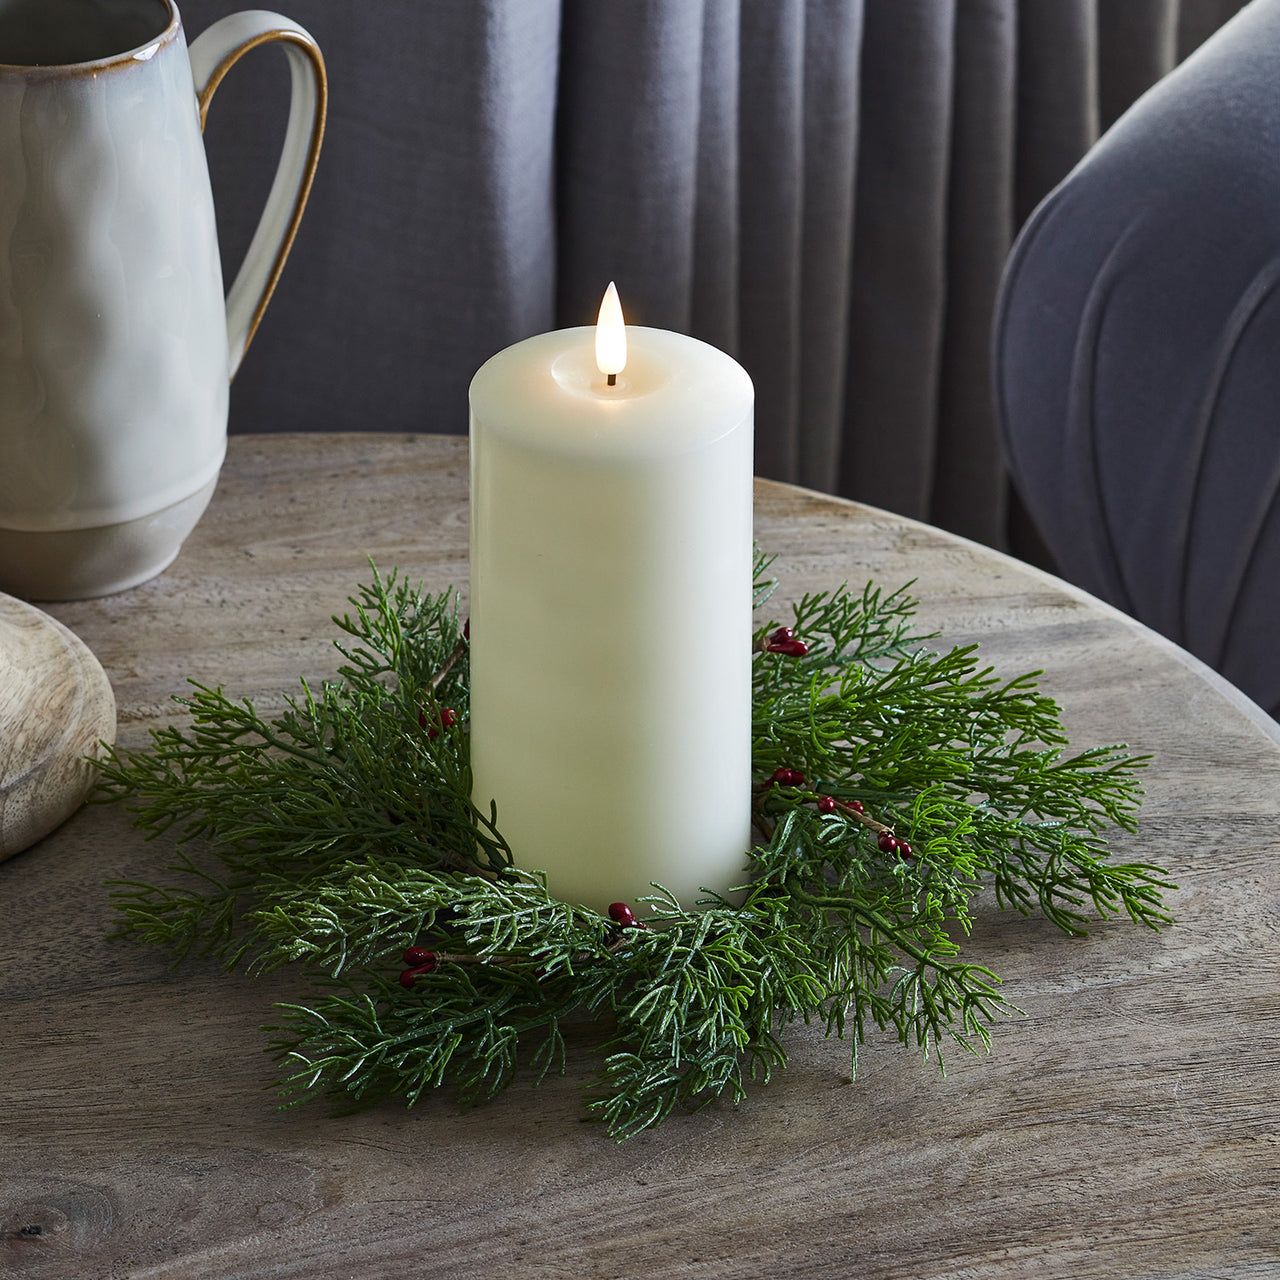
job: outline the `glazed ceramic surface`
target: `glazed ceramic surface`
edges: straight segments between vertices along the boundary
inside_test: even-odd
[[[0,0],[0,58],[22,57],[24,65],[0,64],[0,587],[40,600],[104,594],[147,579],[172,560],[209,500],[225,452],[228,386],[281,268],[310,182],[324,120],[324,68],[312,37],[290,20],[260,10],[223,19],[187,48],[178,11],[169,0]],[[227,302],[224,297],[211,191],[201,136],[203,112],[224,71],[244,51],[268,40],[283,40],[295,82],[290,122],[280,169],[261,224]]]

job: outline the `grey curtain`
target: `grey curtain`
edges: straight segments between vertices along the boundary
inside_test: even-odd
[[[1240,0],[374,0],[279,0],[323,45],[332,78],[330,124],[312,201],[285,275],[232,391],[232,430],[466,430],[466,388],[475,367],[500,347],[545,328],[591,322],[606,282],[616,278],[629,320],[690,332],[737,355],[757,383],[757,471],[868,501],[1000,546],[1007,540],[1007,489],[994,432],[989,383],[990,323],[1000,270],[1019,223],[1123,108],[1238,8]],[[278,55],[259,52],[237,68],[216,95],[207,132],[227,274],[240,259],[269,180],[287,91]],[[232,0],[180,0],[189,32],[240,6]]]

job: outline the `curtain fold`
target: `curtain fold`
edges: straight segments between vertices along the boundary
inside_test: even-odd
[[[1099,136],[1098,63],[1098,25],[1096,0],[1020,0],[1018,11],[1018,88],[1015,166],[1015,221],[1020,225],[1052,187],[1064,177]]]
[[[835,490],[841,453],[846,354],[849,346],[850,306],[845,282],[850,278],[854,240],[855,186],[859,148],[860,97],[848,88],[858,81],[865,22],[863,0],[833,0],[807,8],[803,73],[804,204],[801,229],[801,294],[797,402],[797,444],[791,476],[810,489]]]
[[[704,0],[701,83],[699,106],[697,182],[695,200],[693,286],[690,331],[730,354],[738,351],[738,323],[740,296],[738,281],[739,243],[739,186],[738,126],[741,76],[739,0]]]
[[[989,387],[990,321],[1002,264],[1020,223],[1125,107],[1240,7],[1240,0],[486,0],[288,1],[284,7],[316,35],[329,59],[332,113],[316,187],[289,266],[233,390],[233,430],[466,430],[466,386],[478,363],[506,344],[548,327],[591,323],[607,281],[617,280],[628,320],[687,331],[737,355],[757,384],[757,468],[762,474],[866,500],[1000,546],[1006,541],[1007,486],[993,430]],[[261,121],[283,115],[281,70],[255,54],[229,77],[211,113],[210,151],[224,253],[230,269],[243,251],[274,164],[275,135]],[[190,32],[237,7],[237,0],[181,0]]]
[[[931,522],[988,545],[1001,546],[1005,537],[1008,488],[1000,465],[990,378],[991,323],[1001,271],[1013,238],[1017,75],[1017,0],[970,0],[957,8],[955,35],[955,74],[947,218],[947,288],[937,412],[937,434],[928,517]]]
[[[756,437],[756,470],[783,479],[794,479],[799,430],[797,391],[801,356],[801,260],[804,201],[804,108],[803,85],[805,17],[804,0],[744,0],[741,13],[741,77],[748,90],[741,96],[739,126],[740,237],[739,242],[739,345],[735,354],[754,377],[756,392],[756,421],[769,423]]]
[[[947,207],[954,70],[955,0],[868,0],[861,72],[862,105],[850,298],[851,316],[839,487],[847,495],[921,519],[928,517],[935,447],[943,317],[946,300]]]
[[[606,284],[616,280],[630,322],[687,331],[691,318],[702,69],[703,4],[698,0],[672,4],[601,4],[596,0],[564,0],[559,72],[557,229],[559,252],[557,319],[561,327],[593,323]]]
[[[1098,91],[1100,128],[1105,130],[1148,88],[1177,64],[1180,5],[1179,0],[1100,0],[1098,12]]]

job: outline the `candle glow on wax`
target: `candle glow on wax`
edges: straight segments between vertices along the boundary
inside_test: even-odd
[[[627,347],[626,328],[615,283],[610,281],[603,298],[598,315],[595,337],[596,364],[600,372],[610,376],[610,386],[616,376],[624,370],[627,362]]]

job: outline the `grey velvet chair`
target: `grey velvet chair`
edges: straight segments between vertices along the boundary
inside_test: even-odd
[[[1040,206],[1022,232],[1007,265],[995,322],[994,379],[1000,431],[1014,482],[1063,575],[1191,650],[1271,713],[1280,718],[1280,170],[1280,0],[1255,0],[1194,55],[1137,102]]]

